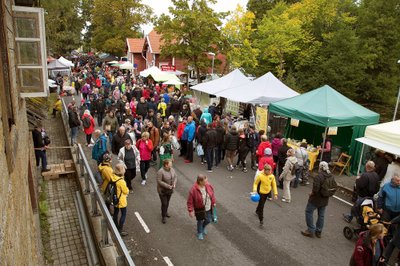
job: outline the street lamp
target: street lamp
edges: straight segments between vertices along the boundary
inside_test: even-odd
[[[211,52],[208,52],[208,55],[212,56],[212,68],[211,75],[213,75],[214,69],[214,63],[215,53]]]
[[[396,104],[394,113],[393,117],[393,121],[395,121],[397,112],[400,99],[400,88],[399,86],[399,90],[398,92]],[[398,60],[397,63],[400,64],[400,60]]]

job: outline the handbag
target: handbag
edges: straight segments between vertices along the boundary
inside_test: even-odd
[[[197,154],[199,156],[203,156],[204,155],[204,151],[202,145],[200,144],[198,144],[196,148]]]

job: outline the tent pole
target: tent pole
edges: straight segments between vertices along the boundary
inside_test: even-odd
[[[323,150],[325,146],[326,139],[327,133],[328,128],[326,126],[325,129],[324,134],[323,141],[321,149],[321,152],[320,161],[322,161],[323,153],[324,153]]]
[[[363,142],[360,156],[359,164],[358,166],[357,175],[361,174],[360,173],[360,171],[362,162],[363,154],[365,145]]]

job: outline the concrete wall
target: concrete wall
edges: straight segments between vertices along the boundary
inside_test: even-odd
[[[0,197],[1,201],[0,216],[0,251],[1,265],[43,265],[43,262],[40,251],[40,234],[32,207],[29,187],[28,176],[29,161],[31,160],[32,151],[31,136],[28,128],[25,101],[19,97],[17,90],[17,85],[15,68],[14,35],[12,23],[12,14],[11,7],[14,1],[10,0],[1,0],[0,13],[1,18],[0,28],[1,36],[6,36],[6,42],[3,41],[0,47],[0,52],[4,53],[0,59],[0,64],[2,68],[0,79],[0,91],[8,90],[11,96],[8,102],[0,101],[1,108],[0,133]],[[9,116],[5,112],[4,104],[12,105],[13,121],[9,127],[8,121]],[[4,76],[5,74],[9,76],[8,81]],[[36,169],[32,169],[32,173],[36,173]],[[35,163],[31,164],[35,168]],[[4,98],[4,94],[0,97]]]

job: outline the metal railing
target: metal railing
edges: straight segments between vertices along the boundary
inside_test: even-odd
[[[116,265],[135,265],[124,242],[123,241],[106,205],[101,192],[95,178],[85,154],[80,144],[78,144],[77,153],[77,160],[79,167],[80,178],[84,178],[83,193],[90,194],[91,202],[91,214],[93,217],[102,215],[101,226],[101,233],[100,248],[110,247],[112,244],[109,238],[109,234],[110,234],[117,251],[118,255],[115,259],[116,261]],[[69,128],[68,123],[68,111],[64,99],[62,99],[63,106],[62,115],[64,126],[66,130]],[[70,138],[68,140],[70,143]]]

